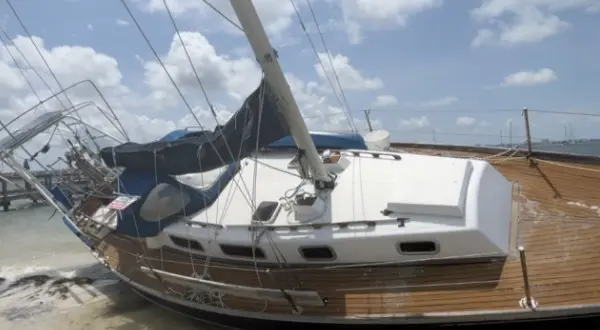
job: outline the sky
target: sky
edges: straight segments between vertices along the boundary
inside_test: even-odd
[[[600,111],[600,0],[293,0],[253,0],[279,58],[296,100],[311,130],[348,131],[354,128],[361,132],[368,130],[363,109],[369,109],[373,127],[389,129],[395,141],[474,144],[521,143],[524,139],[524,121],[520,109],[529,108],[533,140],[599,137]],[[121,120],[133,141],[145,141],[157,138],[177,128],[202,126],[209,129],[217,123],[209,110],[209,103],[215,107],[219,123],[224,123],[258,85],[261,72],[246,38],[234,25],[238,22],[228,0],[208,1],[234,23],[229,22],[200,0],[166,0],[186,47],[182,46],[162,0],[125,0],[132,13],[186,100],[182,99],[120,0],[12,0],[12,5],[32,38],[28,36],[6,2],[0,3],[0,25],[8,35],[0,35],[3,45],[0,49],[0,120],[6,122],[55,91],[87,78],[94,82]],[[90,100],[107,109],[90,85],[84,84],[71,90],[69,98],[75,105]],[[94,107],[81,113],[94,126],[118,134]],[[69,101],[63,98],[61,103],[53,99],[45,110],[58,110]],[[207,102],[194,74],[195,68],[208,96]],[[193,69],[186,56],[186,48],[193,63]]]

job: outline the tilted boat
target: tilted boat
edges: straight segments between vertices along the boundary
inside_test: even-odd
[[[71,150],[73,167],[88,177],[93,188],[83,199],[72,201],[65,186],[44,187],[12,156],[14,151],[38,134],[72,117],[69,111],[50,113],[26,128],[14,131],[0,143],[0,159],[34,186],[63,214],[65,223],[87,244],[96,258],[148,300],[186,314],[231,325],[284,324],[333,324],[347,326],[450,324],[534,321],[600,314],[600,199],[600,158],[590,156],[537,152],[530,149],[501,150],[494,148],[441,145],[393,144],[404,151],[364,149],[358,140],[309,134],[251,1],[230,1],[264,72],[264,80],[228,123],[209,132],[174,132],[160,141],[146,144],[126,143],[102,149],[98,155],[73,143]],[[91,163],[101,158],[103,166]]]

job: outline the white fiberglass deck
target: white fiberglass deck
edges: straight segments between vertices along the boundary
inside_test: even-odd
[[[311,219],[296,219],[294,211],[281,208],[272,221],[262,224],[289,263],[307,263],[298,249],[308,246],[328,247],[335,251],[335,262],[380,262],[423,259],[423,254],[436,258],[491,256],[505,256],[508,251],[512,202],[512,186],[504,177],[485,161],[401,153],[399,159],[384,156],[376,158],[367,152],[361,156],[349,154],[342,156],[348,160],[348,167],[338,175],[336,188],[324,199],[324,207]],[[214,204],[191,219],[192,226],[181,222],[168,226],[158,238],[149,239],[149,245],[167,245],[178,248],[167,236],[172,235],[197,240],[204,248],[204,252],[217,257],[230,258],[217,245],[226,244],[251,246],[258,234],[250,228],[253,209],[250,205],[255,191],[256,206],[263,201],[279,201],[283,196],[292,197],[294,189],[303,181],[287,166],[293,157],[290,153],[259,157],[258,163],[249,158],[242,161],[242,169],[233,182],[228,185]],[[399,253],[400,242],[433,242],[437,249],[424,253]],[[255,244],[263,249],[266,262],[276,259],[265,238]],[[301,187],[307,193],[315,192],[309,183]],[[207,244],[215,240],[218,244]]]

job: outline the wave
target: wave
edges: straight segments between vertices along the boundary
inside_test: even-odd
[[[71,267],[55,269],[48,267],[33,266],[15,267],[0,267],[0,316],[10,321],[29,318],[38,314],[48,312],[67,307],[82,305],[108,297],[108,293],[118,291],[118,279],[101,264],[96,263]]]

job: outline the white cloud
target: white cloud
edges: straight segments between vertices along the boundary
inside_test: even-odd
[[[129,26],[130,24],[130,22],[126,20],[120,19],[116,19],[116,25],[121,26]]]
[[[322,94],[323,89],[321,85],[314,81],[304,82],[294,74],[288,73],[286,77],[295,99],[305,118],[309,129],[315,129],[335,131],[350,131],[352,127],[349,116],[353,115],[344,112],[340,107],[336,106],[330,105],[329,95]],[[352,121],[359,131],[364,131],[368,129],[367,120],[354,117]],[[374,128],[379,128],[383,126],[380,120],[372,118],[371,123]]]
[[[510,74],[505,77],[503,83],[499,86],[506,87],[515,87],[530,86],[549,83],[557,80],[559,78],[554,71],[548,68],[543,68],[537,71],[523,71]]]
[[[37,36],[33,36],[31,41],[28,37],[18,36],[11,41],[27,56],[28,62],[23,59],[13,45],[8,45],[8,50],[4,48],[0,49],[0,61],[11,67],[15,75],[21,76],[20,72],[12,65],[12,60],[8,51],[15,57],[17,62],[21,67],[27,68],[30,63],[32,68],[42,73],[46,80],[54,83],[43,60],[39,56],[32,42],[37,46],[61,83],[64,87],[85,79],[93,78],[98,87],[105,91],[117,92],[127,89],[121,83],[122,76],[115,58],[108,55],[96,52],[93,48],[80,46],[58,46],[50,49],[46,48],[43,40]],[[33,82],[35,89],[45,89],[45,87],[32,70],[26,70],[26,75]]]
[[[481,29],[477,31],[477,35],[474,38],[471,43],[471,46],[475,48],[490,43],[492,43],[495,37],[494,31],[490,29]]]
[[[203,34],[196,32],[182,32],[181,36],[211,101],[222,100],[229,105],[229,109],[237,109],[239,102],[253,91],[260,81],[261,70],[251,56],[220,55]],[[322,129],[349,130],[351,125],[339,108],[332,106],[330,89],[324,87],[326,80],[321,66],[316,63],[314,67],[321,83],[310,81],[306,82],[292,74],[287,74],[288,82],[303,114],[310,118],[308,125],[311,129]],[[162,56],[162,60],[172,77],[187,97],[191,98],[195,95],[201,95],[196,77],[191,69],[183,48],[178,37],[174,35],[169,49],[166,55]],[[179,103],[179,96],[158,61],[145,61],[144,65],[145,69],[145,81],[151,92],[151,99],[166,106],[173,106]],[[332,57],[332,61],[344,90],[360,90],[381,88],[384,84],[377,78],[366,78],[350,64],[347,57],[340,54]],[[327,54],[320,54],[326,69],[330,67]],[[363,125],[361,120],[354,120],[357,126]],[[204,100],[197,97],[197,101],[203,104]]]
[[[347,132],[352,129],[352,125],[347,114],[340,108],[335,106],[328,106],[318,111],[317,110],[318,116],[311,116],[305,117],[309,129],[316,129],[328,131],[342,131]],[[353,117],[352,121],[359,132],[364,132],[368,130],[368,125],[366,120],[364,119]],[[371,124],[374,129],[377,129],[383,127],[382,122],[378,119],[371,119]]]
[[[176,115],[169,119],[150,117],[148,110],[154,108],[163,106],[147,95],[138,95],[122,83],[122,76],[116,59],[106,54],[99,53],[90,47],[74,46],[60,46],[52,48],[46,48],[42,39],[34,35],[33,39],[63,87],[82,80],[91,79],[103,93],[133,139],[139,141],[146,141],[155,139],[178,127],[196,125],[189,114],[178,119]],[[14,46],[10,45],[7,49],[0,50],[0,84],[0,120],[10,120],[17,114],[37,103],[39,101],[29,89],[19,71],[10,58],[9,51],[14,55],[19,54]],[[59,88],[28,38],[19,36],[11,40],[24,54],[33,67],[29,68],[25,60],[16,56],[17,63],[25,68],[25,75],[43,99],[51,94],[40,79],[34,74],[33,69],[39,72],[55,93]],[[91,100],[107,110],[96,93],[86,84],[69,91],[69,99],[75,104]],[[88,109],[82,112],[83,119],[100,129],[104,129],[114,135],[118,135],[116,129],[97,111]],[[208,123],[207,127],[214,126],[212,116],[209,112],[196,107],[196,111],[203,123]],[[62,98],[63,105],[56,101],[49,102],[48,108],[53,110],[62,108],[68,104],[66,99]],[[219,117],[227,119],[230,114],[218,108]],[[23,120],[31,120],[30,115]],[[1,93],[10,90],[10,94]]]
[[[452,96],[447,96],[440,98],[431,100],[419,103],[418,106],[423,107],[442,107],[450,105],[455,103],[459,101],[458,97]]]
[[[182,32],[181,36],[202,82],[207,90],[212,92],[212,96],[220,97],[213,92],[223,93],[236,99],[241,100],[251,93],[260,82],[261,72],[255,61],[248,57],[231,58],[217,53],[214,47],[203,34],[196,32]],[[185,90],[192,90],[197,93],[199,85],[178,37],[174,35],[167,53],[162,59],[167,69],[179,87]],[[152,90],[157,100],[172,104],[178,97],[172,84],[161,65],[156,61],[148,61],[144,63],[145,71],[145,82]]]
[[[397,104],[397,99],[395,96],[391,95],[383,94],[385,95],[380,95],[376,97],[376,99],[372,102],[372,106],[375,107],[384,107],[392,105]]]
[[[461,116],[456,119],[456,125],[459,126],[466,127],[470,127],[474,126],[477,122],[477,121],[475,118],[467,116]]]
[[[342,14],[340,18],[332,18],[327,22],[323,21],[321,25],[345,30],[351,43],[358,44],[363,38],[363,30],[373,30],[389,28],[402,27],[406,25],[410,17],[427,10],[440,7],[444,0],[325,0]],[[296,17],[293,7],[289,1],[275,0],[254,0],[254,4],[267,32],[277,39],[285,35],[285,39],[290,39],[286,33],[292,24],[297,24]],[[202,18],[205,26],[214,30],[216,28],[235,33],[240,33],[227,22],[201,1],[191,0],[168,0],[167,2],[174,15],[178,16],[187,14]],[[230,1],[212,1],[213,6],[234,22],[239,23],[229,2]],[[166,10],[162,0],[137,0],[145,10],[152,12],[162,12]],[[297,8],[303,9],[306,1],[295,1]],[[306,23],[311,24],[307,18]]]
[[[571,24],[557,16],[561,12],[572,9],[578,9],[590,12],[596,12],[600,7],[598,0],[522,0],[518,1],[508,0],[484,0],[480,6],[472,10],[471,15],[477,22],[490,24],[490,28],[483,28],[478,31],[471,44],[474,48],[486,45],[493,45],[510,46],[541,41],[557,34],[569,28]]]
[[[328,104],[327,99],[324,95],[319,95],[319,84],[313,81],[306,82],[302,80],[294,74],[288,73],[286,77],[295,99],[299,106],[302,112],[312,120],[313,118],[317,119],[313,124],[317,123],[320,117],[328,115],[327,108],[328,110]]]
[[[254,0],[253,2],[267,32],[277,37],[281,37],[291,25],[295,17],[295,13],[292,5],[289,1],[273,0]],[[191,0],[167,0],[167,3],[173,15],[177,16],[188,15],[192,16],[207,28],[214,30],[215,28],[220,30],[239,34],[240,32],[208,6],[203,1]],[[239,25],[237,18],[229,1],[211,1],[212,5],[227,17]],[[163,0],[139,0],[138,3],[146,10],[153,12],[162,12],[166,11]],[[296,6],[302,6],[304,1],[296,1]]]
[[[399,124],[399,128],[403,130],[419,129],[421,128],[430,127],[431,125],[427,117],[428,116],[421,116],[419,117],[415,117],[407,119],[402,119]]]
[[[341,54],[336,54],[335,56],[331,56],[331,62],[329,60],[329,56],[325,53],[319,53],[318,55],[325,68],[325,72],[319,62],[314,65],[314,67],[318,76],[326,82],[326,73],[333,82],[335,82],[331,65],[332,64],[340,81],[341,86],[345,90],[374,90],[382,88],[384,85],[380,78],[370,78],[364,77],[361,72],[352,66],[349,58]]]
[[[92,24],[88,24],[87,27],[88,30],[93,31],[94,29],[93,25]]]
[[[175,121],[141,116],[134,113],[150,105],[143,96],[133,93],[122,82],[122,77],[116,59],[106,54],[100,53],[89,47],[64,45],[48,49],[41,38],[33,36],[33,40],[63,87],[85,79],[92,79],[104,95],[133,139],[139,141],[155,139],[177,125]],[[10,87],[11,94],[0,93],[0,120],[6,122],[13,119],[18,114],[38,103],[38,99],[29,88],[20,72],[11,58],[10,53],[15,56],[17,64],[23,68],[27,79],[33,86],[39,96],[43,99],[52,94],[33,70],[37,71],[54,92],[58,91],[59,87],[28,38],[17,36],[4,48],[0,50],[1,90]],[[89,107],[80,113],[84,120],[95,127],[118,137],[122,137],[103,115],[93,107]],[[104,109],[108,110],[90,85],[84,84],[68,92],[70,102],[77,104],[87,101],[93,101]],[[69,106],[68,100],[62,96],[61,102],[54,99],[46,103],[46,107],[39,107],[37,113],[30,113],[14,124],[11,129],[19,127],[44,110],[57,110]],[[49,136],[40,136],[28,145],[33,151],[46,143]],[[53,138],[52,146],[65,146],[60,133]],[[29,61],[31,67],[18,55],[17,46]],[[54,148],[50,155],[56,157],[57,153],[64,150]],[[11,83],[7,85],[5,80],[11,79]]]
[[[8,58],[7,58],[5,63],[4,61],[0,62],[0,97],[5,96],[11,95],[12,92],[18,91],[26,87],[26,83],[22,76],[15,70],[10,66]],[[4,53],[0,53],[1,56]]]
[[[341,7],[343,18],[343,25],[351,43],[356,44],[360,43],[363,38],[363,29],[375,29],[405,26],[409,18],[421,12],[434,8],[441,7],[443,0],[336,0],[335,2]]]
[[[109,101],[133,140],[144,141],[156,139],[173,129],[197,125],[196,120],[184,111],[172,85],[157,62],[140,59],[145,69],[145,82],[149,88],[149,92],[137,93],[124,84],[117,60],[111,56],[97,51],[90,47],[67,45],[48,48],[40,37],[34,36],[33,40],[61,83],[63,87],[85,79],[93,80]],[[220,123],[225,122],[239,106],[240,101],[256,87],[260,78],[260,70],[251,57],[235,57],[218,53],[202,34],[193,32],[181,32],[199,74],[215,106]],[[304,81],[291,74],[286,75],[300,108],[307,119],[309,130],[349,130],[351,124],[339,107],[331,106],[331,94],[323,93],[321,84],[314,81]],[[38,102],[5,49],[0,47],[0,120],[7,121]],[[187,96],[203,126],[208,129],[212,128],[215,122],[198,90],[196,82],[178,39],[174,37],[166,54],[162,57],[169,71]],[[16,62],[25,68],[25,74],[43,99],[51,94],[34,73],[34,68],[56,92],[59,88],[28,38],[19,36],[11,40],[25,55],[31,64],[31,69],[22,58],[17,57]],[[79,87],[68,94],[74,104],[92,100],[105,107],[89,87]],[[84,119],[98,128],[104,129],[115,136],[119,134],[98,112],[85,111]],[[347,78],[351,87],[358,88],[354,79],[362,78],[360,72],[350,66],[338,68],[342,79]],[[361,130],[365,130],[367,126],[364,119],[354,117],[354,124]],[[49,102],[51,110],[63,108],[58,102]],[[380,120],[372,119],[373,127],[382,127]],[[19,54],[9,42],[8,49],[15,54]],[[374,80],[370,80],[363,88],[373,87]],[[164,110],[159,113],[150,110]]]

